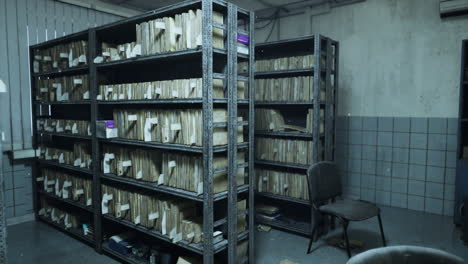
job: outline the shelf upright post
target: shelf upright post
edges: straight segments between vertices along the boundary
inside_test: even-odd
[[[332,146],[333,150],[332,157],[334,161],[335,159],[336,147],[336,123],[338,111],[338,99],[339,77],[339,42],[337,41],[333,41],[334,49],[334,53],[333,55],[334,65],[333,69],[334,73],[333,77],[334,77],[332,86],[333,96],[333,102],[334,106],[333,109],[334,121],[333,138],[333,142]]]
[[[36,96],[36,77],[32,73],[34,72],[33,67],[34,49],[31,47],[29,47],[30,73],[30,78],[31,100],[31,107],[32,129],[32,148],[36,150],[38,148],[37,137],[37,124],[36,120],[37,116],[37,107],[42,107],[39,105],[34,103]],[[33,208],[35,219],[39,218],[38,217],[38,212],[39,208],[38,204],[37,181],[38,170],[39,168],[38,164],[37,157],[34,157],[32,164],[32,190],[33,204]]]
[[[325,160],[329,161],[333,161],[333,155],[334,151],[333,146],[335,126],[333,125],[335,124],[334,107],[337,107],[334,104],[332,89],[331,85],[332,61],[332,42],[330,38],[326,38],[326,82],[325,93],[326,99],[325,114],[324,119],[325,117]]]
[[[320,80],[321,76],[321,38],[320,34],[314,34],[314,51],[315,61],[313,71],[313,83],[312,87],[314,87],[313,92],[313,125],[312,123],[313,131],[313,137],[312,160],[312,165],[320,161],[320,157],[319,154],[321,153],[320,140],[320,116],[321,100],[320,102],[321,82]]]
[[[248,217],[249,239],[249,263],[254,263],[254,235],[255,231],[254,222],[254,185],[254,147],[255,119],[254,99],[255,95],[255,82],[254,78],[255,72],[255,42],[254,38],[255,26],[255,16],[254,12],[249,12],[249,68],[248,73],[249,85],[248,90],[249,88],[249,121],[249,132],[248,169],[249,195],[248,193]]]
[[[237,7],[228,2],[227,7],[227,75],[228,107],[228,264],[236,264],[237,250],[237,126],[238,128],[237,119]]]
[[[97,134],[96,127],[96,123],[98,115],[97,94],[97,81],[98,83],[96,64],[94,64],[93,60],[96,56],[97,41],[96,36],[96,29],[90,29],[88,33],[89,61],[89,77],[90,97],[91,117],[90,122],[92,134],[92,160],[93,182],[93,193],[92,197],[94,212],[94,224],[95,234],[94,232],[95,240],[95,249],[98,253],[102,253],[102,223],[100,197],[101,190],[100,177],[100,159],[98,141],[96,135]]]
[[[202,71],[203,75],[202,79],[203,87],[203,198],[204,202],[203,211],[203,264],[214,264],[213,228],[213,223],[214,219],[213,212],[213,127],[213,4],[212,0],[202,0]]]

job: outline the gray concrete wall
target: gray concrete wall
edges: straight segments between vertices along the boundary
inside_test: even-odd
[[[355,116],[424,117],[458,117],[461,40],[468,38],[468,21],[466,17],[451,19],[439,19],[439,0],[368,0],[361,3],[334,8],[329,13],[311,17],[306,13],[281,19],[279,25],[279,35],[276,28],[269,40],[293,38],[313,33],[320,33],[339,41],[341,46],[340,69],[339,114]],[[263,42],[270,31],[270,27],[256,32],[257,42]]]
[[[0,56],[2,60],[0,64],[0,82],[6,86],[0,86],[0,138],[3,151],[31,148],[32,144],[31,127],[31,107],[29,69],[29,45],[35,44],[76,32],[98,25],[106,24],[120,19],[120,17],[113,15],[71,5],[51,0],[0,0]],[[27,163],[10,161],[8,155],[0,153],[3,157],[3,167],[6,213],[9,223],[15,223],[32,214],[31,166]]]

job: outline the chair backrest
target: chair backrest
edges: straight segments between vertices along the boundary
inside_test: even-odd
[[[317,202],[325,201],[329,199],[334,198],[341,195],[342,193],[341,179],[339,175],[338,170],[335,164],[331,162],[323,161],[310,166],[307,172],[308,185],[309,189],[309,198],[312,203]]]
[[[458,257],[441,250],[429,248],[413,246],[392,246],[390,247],[379,248],[366,251],[355,256],[350,259],[346,264],[418,264],[422,263],[427,264],[461,264],[466,263]]]

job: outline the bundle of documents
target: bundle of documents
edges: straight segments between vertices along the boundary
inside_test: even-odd
[[[136,46],[136,42],[127,43],[123,44],[117,44],[119,45],[103,42],[102,45],[102,61],[104,62],[115,61],[119,60],[132,58],[141,55],[141,53],[138,49],[141,48]],[[99,61],[94,61],[97,63],[101,62],[98,60]]]
[[[41,169],[41,177],[36,178],[37,182],[42,182],[44,191],[52,194],[58,197],[65,199],[70,199],[82,204],[86,206],[92,206],[92,180],[81,177],[78,177],[74,175],[67,174],[62,171],[46,168]]]
[[[255,140],[255,158],[259,160],[275,161],[287,163],[299,164],[304,165],[308,165],[312,164],[313,141],[297,140],[286,139],[270,138],[259,138]]]
[[[111,101],[114,100],[145,100],[168,99],[178,99],[201,98],[203,97],[203,93],[202,78],[193,78],[191,79],[183,79],[159,81],[121,84],[100,85],[97,100]],[[226,98],[226,92],[224,88],[223,80],[219,79],[213,79],[213,98]],[[237,89],[238,93],[238,99],[245,99],[247,91],[246,82],[238,81],[238,85]]]
[[[48,160],[55,161],[61,164],[65,164],[70,165],[77,167],[90,169],[92,164],[91,153],[89,144],[85,142],[79,143],[73,143],[73,151],[51,147],[42,144],[39,148],[39,158],[44,160]]]
[[[137,225],[141,225],[148,228],[153,229],[170,238],[175,243],[182,240],[185,240],[191,243],[200,243],[202,240],[202,222],[195,216],[197,215],[195,202],[189,200],[171,197],[167,198],[147,195],[135,192],[131,192],[109,186],[102,185],[102,213],[111,215],[115,217],[127,220]]]
[[[136,41],[137,45],[141,45],[141,55],[150,55],[160,53],[177,51],[196,48],[202,45],[202,10],[199,9],[190,11],[170,17],[165,17],[141,23],[136,25]],[[224,33],[222,29],[213,28],[213,48],[224,49]],[[213,12],[213,23],[223,24],[223,15],[217,12]]]
[[[153,142],[169,143],[202,146],[203,118],[203,111],[200,109],[167,110],[143,109],[114,109],[113,114],[113,118],[118,127],[118,136],[121,138]],[[226,145],[228,141],[227,134],[227,127],[215,127],[213,130],[213,143],[215,146],[220,145]],[[227,122],[227,111],[224,109],[214,109],[213,114],[213,122]],[[239,126],[238,131],[238,142],[244,142],[243,131],[243,126]],[[240,116],[237,121],[243,121]]]
[[[37,131],[52,132],[78,135],[89,136],[93,135],[92,134],[89,120],[71,120],[59,119],[37,118]]]
[[[315,55],[306,55],[304,56],[296,56],[279,58],[259,60],[256,60],[256,72],[275,71],[284,70],[305,69],[309,69],[315,66]],[[322,58],[322,63],[326,62],[325,61],[325,57]]]
[[[307,76],[303,77],[294,77],[271,79],[255,79],[255,100],[263,102],[276,101],[311,101],[314,96],[314,83],[313,77]],[[322,79],[320,95],[320,100],[325,100],[325,84]]]
[[[88,58],[88,45],[87,41],[82,40],[59,45],[44,49],[38,49],[33,52],[34,57],[33,64],[33,70],[35,73],[52,71],[53,70],[62,70],[71,67],[87,64]]]
[[[154,182],[160,185],[168,186],[186,190],[199,194],[203,194],[203,168],[202,157],[162,151],[159,150],[125,147],[114,145],[103,145],[103,164],[102,162],[103,173],[126,177],[144,181]],[[227,176],[227,157],[215,156],[213,162],[213,167],[215,171],[213,178],[213,189],[214,193],[226,191],[228,183]],[[245,185],[245,168],[238,168],[237,181],[238,185]],[[242,165],[245,161],[245,152],[238,152],[238,164]]]
[[[308,193],[307,176],[304,174],[293,173],[280,171],[268,170],[256,168],[255,171],[255,189],[259,192],[264,192],[306,200],[310,199],[309,198]]]
[[[74,76],[68,76],[56,78],[48,79],[36,79],[36,100],[43,102],[51,102],[70,101],[89,100],[89,86],[88,75],[78,75]]]
[[[48,203],[46,199],[42,196],[40,199],[40,208],[41,208],[38,213],[39,215],[49,219],[53,222],[54,222],[61,225],[66,229],[72,229],[70,228],[76,229],[80,228],[80,224],[79,217],[75,215],[62,210]]]
[[[306,127],[298,125],[292,124],[286,124],[285,119],[282,112],[278,110],[274,109],[264,108],[256,108],[255,111],[255,129],[258,131],[272,131],[276,132],[283,131],[292,131],[304,133],[313,133],[313,109],[309,109],[307,113],[306,120]],[[320,133],[324,133],[324,110],[320,108]]]

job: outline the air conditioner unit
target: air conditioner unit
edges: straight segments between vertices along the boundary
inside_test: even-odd
[[[441,0],[440,3],[440,17],[442,18],[455,16],[468,15],[468,0]]]

